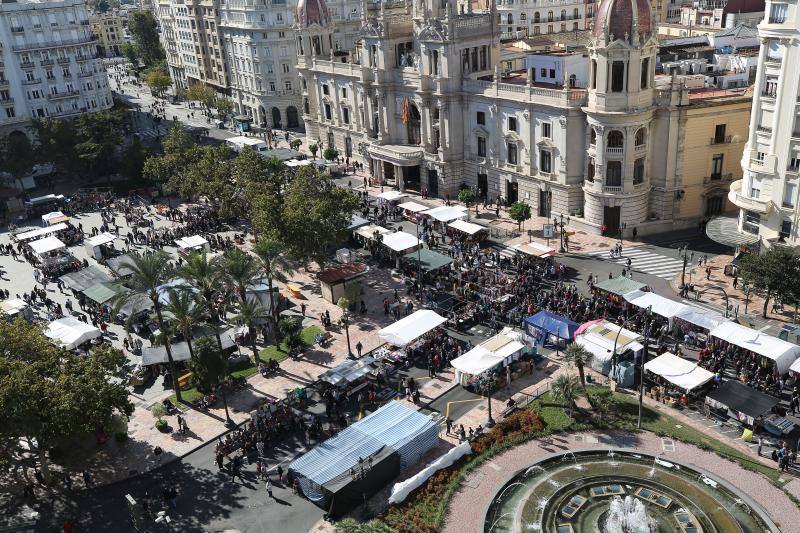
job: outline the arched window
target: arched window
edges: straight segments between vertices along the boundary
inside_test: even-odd
[[[540,18],[540,14],[538,11],[534,13],[534,23],[539,23],[541,19]]]
[[[575,8],[573,11],[573,19],[578,19],[579,17],[579,12],[578,8]]]
[[[520,16],[520,20],[522,21],[526,21],[527,19],[526,13],[521,13]]]
[[[638,147],[644,146],[646,143],[646,132],[645,128],[640,128],[640,129],[636,131],[635,138],[635,146]]]
[[[590,145],[594,146],[596,143],[597,137],[597,133],[595,129],[591,127],[590,132]]]
[[[409,107],[409,117],[407,125],[407,134],[408,144],[413,145],[417,145],[421,144],[421,116],[419,110],[416,105],[412,103]]]
[[[548,14],[548,21],[551,22],[553,21],[553,11],[549,11]]]
[[[560,19],[561,21],[566,20],[566,10],[561,10]]]
[[[511,25],[512,23],[513,25],[513,14],[509,13],[507,16],[507,24]]]
[[[624,138],[623,133],[617,130],[613,130],[608,134],[607,143],[607,148],[623,148]]]

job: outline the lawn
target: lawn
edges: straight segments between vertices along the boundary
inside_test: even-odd
[[[258,368],[249,358],[247,361],[243,361],[231,366],[229,369],[230,373],[233,377],[240,377],[247,378],[257,373]],[[185,403],[190,403],[199,399],[204,395],[194,387],[191,387],[182,391],[182,397]],[[169,398],[172,403],[177,405],[177,399],[175,393]]]
[[[279,363],[289,357],[288,348],[284,342],[281,342],[279,346],[272,345],[265,348],[259,354],[261,359],[265,362],[272,359]],[[315,325],[305,327],[301,333],[301,337],[303,344],[307,347],[313,346],[315,342],[315,337],[322,332],[321,328]]]

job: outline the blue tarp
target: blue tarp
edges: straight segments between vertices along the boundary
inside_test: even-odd
[[[335,436],[327,440],[291,463],[288,469],[298,476],[304,494],[312,500],[324,499],[323,485],[349,472],[351,468],[357,466],[359,458],[368,458],[386,447],[397,451],[400,457],[401,469],[417,461],[423,454],[436,445],[438,438],[438,428],[431,418],[400,402],[393,401],[348,427]]]
[[[546,311],[541,311],[525,319],[525,328],[529,336],[538,338],[543,333],[555,336],[561,339],[570,340],[574,337],[575,331],[579,328],[579,324],[559,315]]]

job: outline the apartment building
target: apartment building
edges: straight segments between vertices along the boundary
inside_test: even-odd
[[[27,1],[12,3],[0,3],[0,137],[16,131],[26,133],[30,118],[63,117],[107,109],[113,106],[111,93],[101,59],[97,52],[97,42],[92,35],[87,8],[82,0],[68,0],[49,2]]]
[[[119,12],[115,11],[111,11],[104,13],[97,13],[90,15],[89,20],[92,34],[97,41],[98,51],[103,55],[107,57],[115,57],[121,54],[120,50],[125,41],[125,20]]]
[[[560,33],[575,32],[588,29],[593,16],[596,4],[595,0],[496,0],[496,8],[499,29],[503,39],[522,38]]]

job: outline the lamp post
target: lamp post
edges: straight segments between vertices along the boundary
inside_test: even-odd
[[[487,376],[481,379],[481,389],[483,393],[487,396],[488,402],[488,418],[486,423],[486,427],[489,428],[493,427],[495,425],[495,421],[492,415],[492,404],[491,404],[494,381],[491,376]]]
[[[559,253],[565,253],[564,243],[565,229],[570,221],[569,216],[566,217],[566,221],[565,223],[563,212],[560,216],[560,223],[559,218],[554,216],[553,221],[554,228],[558,230],[560,235],[560,244]]]
[[[417,297],[420,298],[422,289],[422,274],[421,257],[421,253],[422,243],[420,238],[419,223],[419,219],[420,215],[415,213],[416,229],[416,234],[418,240],[417,251],[418,266],[417,283],[417,288],[418,292]]]
[[[683,260],[682,273],[681,284],[685,286],[685,278],[687,263],[693,262],[694,251],[688,251],[688,244],[686,244],[681,248],[679,250],[679,255]]]
[[[644,341],[640,372],[639,397],[639,405],[637,423],[637,429],[641,428],[642,413],[643,409],[644,381],[645,364],[648,353],[648,341],[650,325],[650,319],[652,315],[652,306],[648,306],[646,310],[644,330]]]
[[[624,231],[627,227],[627,223],[623,222],[619,224],[618,230],[618,234],[620,246],[621,250],[624,232]]]

